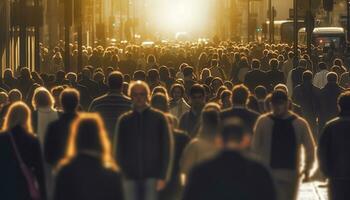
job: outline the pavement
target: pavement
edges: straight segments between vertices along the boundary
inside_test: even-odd
[[[319,187],[320,185],[324,185],[324,183],[320,182],[312,182],[310,183],[306,183],[301,185],[299,192],[299,195],[298,200],[328,200],[327,193],[327,188],[325,187]]]

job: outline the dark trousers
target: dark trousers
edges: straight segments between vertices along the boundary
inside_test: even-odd
[[[329,185],[329,199],[332,200],[350,200],[350,180],[330,180]]]

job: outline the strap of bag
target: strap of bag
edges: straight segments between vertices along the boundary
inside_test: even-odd
[[[10,140],[16,155],[16,157],[20,165],[20,166],[22,173],[24,176],[28,185],[28,190],[32,199],[33,200],[41,200],[41,195],[39,190],[39,186],[35,176],[33,174],[23,160],[23,159],[20,153],[16,144],[13,136],[11,132],[9,132],[9,134]]]

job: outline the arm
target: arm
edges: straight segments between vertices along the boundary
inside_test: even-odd
[[[254,128],[254,133],[252,137],[252,150],[256,155],[260,157],[264,151],[263,150],[265,144],[263,139],[265,134],[264,133],[264,118],[260,117],[257,121]]]
[[[162,152],[163,156],[162,163],[161,175],[161,179],[165,180],[169,180],[170,179],[174,156],[174,139],[172,133],[169,128],[168,123],[164,115],[162,115],[160,124],[160,128],[162,137]]]
[[[42,154],[39,142],[40,141],[36,140],[33,151],[35,157],[33,161],[34,172],[38,183],[39,185],[41,196],[43,200],[47,199],[46,188],[46,181],[45,177],[44,164],[42,156]]]
[[[309,172],[312,168],[314,163],[315,157],[315,144],[314,139],[312,135],[312,132],[309,125],[308,126],[308,122],[303,119],[302,118],[301,131],[302,129],[301,142],[302,144],[305,149],[305,164],[304,171]]]

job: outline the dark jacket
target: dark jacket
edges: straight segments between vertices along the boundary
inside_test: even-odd
[[[0,200],[31,200],[26,181],[24,176],[22,172],[13,147],[10,138],[9,133],[0,133]],[[43,164],[42,154],[39,142],[37,138],[33,135],[27,133],[24,129],[19,126],[17,126],[10,131],[13,136],[20,154],[23,160],[29,169],[31,169],[37,180],[39,184],[41,195],[43,199],[46,199],[46,195],[45,178]]]
[[[237,117],[241,119],[244,123],[247,130],[252,134],[255,123],[258,118],[260,114],[254,111],[247,108],[239,107],[235,107],[228,109],[221,112],[220,115],[221,120],[224,121],[230,118]]]
[[[122,188],[121,177],[119,173],[110,169],[104,167],[101,162],[103,162],[98,158],[90,155],[84,154],[80,154],[76,157],[60,170],[56,178],[56,184],[55,189],[54,200],[119,200],[123,200],[123,195]]]
[[[335,83],[327,83],[325,87],[321,89],[320,94],[320,118],[319,122],[321,130],[326,123],[326,122],[336,117],[338,114],[337,100],[339,95],[345,90],[337,84]]]
[[[67,145],[67,141],[69,137],[70,127],[73,120],[77,117],[77,113],[63,113],[59,118],[58,120],[54,121],[49,124],[45,135],[44,148],[44,153],[45,161],[49,164],[53,166],[54,166],[64,157],[66,150]]]
[[[117,121],[120,116],[126,112],[131,110],[131,101],[129,97],[123,95],[118,93],[113,93],[111,92],[104,95],[93,100],[90,106],[89,111],[92,112],[96,112],[100,114],[105,124],[108,133],[110,137],[110,139],[114,138],[113,135]]]
[[[305,82],[295,88],[293,94],[293,102],[300,106],[302,110],[303,116],[308,121],[310,125],[314,128],[316,127],[316,120],[319,114],[320,100],[319,98],[320,94],[320,89],[316,87],[310,82]]]
[[[94,81],[90,79],[86,78],[83,78],[79,83],[79,84],[84,86],[89,89],[91,97],[93,98],[97,97],[99,93],[99,89],[98,84]]]
[[[321,135],[319,143],[318,150],[319,165],[321,170],[328,179],[335,180],[345,180],[350,181],[350,158],[349,154],[350,150],[350,136],[349,132],[350,128],[350,113],[345,115],[341,115],[338,117],[327,123],[322,134]]]
[[[302,79],[303,73],[307,70],[301,67],[298,67],[294,69],[291,71],[292,85],[294,89],[296,86],[301,84],[302,83]]]
[[[279,84],[284,84],[285,82],[285,77],[283,72],[278,70],[271,70],[266,73],[267,75],[267,80],[268,84],[267,89],[273,90],[276,85]]]
[[[77,83],[73,84],[72,83],[72,87],[79,91],[80,95],[80,103],[84,110],[88,110],[90,104],[92,100],[92,96],[91,95],[88,88],[87,87]]]
[[[179,128],[184,131],[192,138],[196,137],[197,133],[199,129],[200,124],[200,112],[199,114],[195,114],[191,109],[183,114],[180,120]]]
[[[224,151],[212,160],[206,161],[196,167],[194,167],[189,176],[188,183],[185,189],[183,200],[212,200],[216,199],[221,200],[262,200],[260,199],[272,200],[276,200],[274,185],[272,178],[267,169],[260,164],[247,158],[246,158],[239,153],[234,151]]]
[[[259,69],[253,69],[247,73],[245,77],[244,84],[249,88],[251,92],[254,92],[255,88],[260,85],[267,87],[267,74],[263,71]]]
[[[116,131],[116,158],[121,168],[123,174],[129,179],[137,180],[151,178],[164,179],[169,178],[171,165],[170,165],[173,155],[173,136],[169,130],[167,120],[163,114],[149,107],[140,113],[140,112],[134,110],[126,113],[120,117]]]

